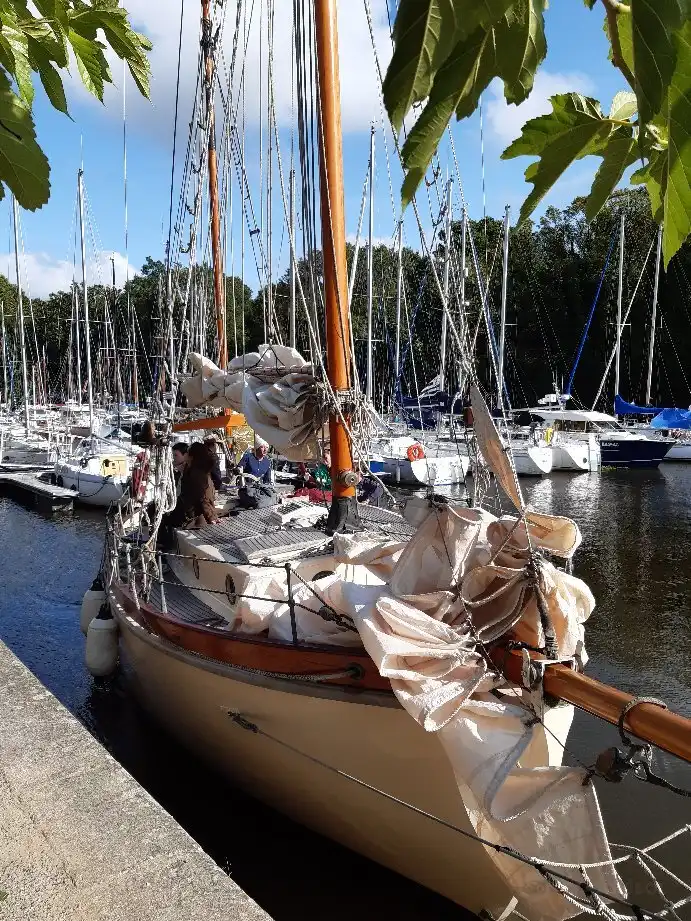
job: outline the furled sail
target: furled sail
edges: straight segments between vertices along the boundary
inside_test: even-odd
[[[217,367],[211,360],[196,353],[189,355],[194,374],[180,385],[190,408],[211,407],[218,410],[231,409],[243,413],[249,426],[262,438],[288,459],[298,461],[315,459],[321,456],[316,437],[325,420],[321,392],[310,364],[294,349],[285,346],[264,344],[258,350],[232,359],[225,371]]]

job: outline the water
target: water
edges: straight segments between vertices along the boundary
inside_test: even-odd
[[[0,557],[3,563],[3,590],[0,596],[0,637],[187,830],[277,921],[323,915],[325,904],[333,921],[394,916],[406,921],[458,919],[464,915],[452,904],[303,829],[243,795],[194,760],[143,715],[120,679],[94,683],[83,666],[83,638],[77,625],[81,597],[98,568],[102,546],[103,516],[81,511],[71,520],[46,520],[8,500],[0,499]],[[576,574],[588,580],[598,604],[587,630],[589,674],[639,695],[662,697],[676,711],[691,715],[691,466],[666,464],[658,471],[630,471],[558,476],[522,484],[526,497],[537,509],[575,517],[585,538],[576,558]],[[597,784],[611,840],[644,845],[691,821],[691,801],[629,779],[619,786]],[[582,714],[577,714],[566,760],[591,764],[599,752],[617,742],[617,730]],[[691,789],[691,769],[671,756],[656,755],[656,768],[674,783]],[[688,870],[689,843],[667,861],[679,871]]]

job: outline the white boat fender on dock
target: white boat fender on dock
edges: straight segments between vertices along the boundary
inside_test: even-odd
[[[112,674],[117,666],[118,658],[118,628],[117,623],[113,617],[107,604],[103,604],[98,614],[88,626],[86,643],[85,662],[91,674],[95,677],[106,677]]]
[[[106,595],[101,578],[100,573],[94,580],[91,586],[84,594],[81,606],[80,617],[80,626],[83,634],[86,636],[88,628],[91,622],[98,614],[101,607],[104,603],[106,599]]]

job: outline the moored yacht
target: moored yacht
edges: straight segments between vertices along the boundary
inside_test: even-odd
[[[594,435],[599,446],[602,466],[619,467],[657,467],[666,456],[674,444],[673,439],[653,438],[640,434],[635,434],[625,429],[614,416],[591,410],[568,409],[561,406],[538,406],[528,410],[532,416],[549,424],[558,433],[568,433],[568,438],[588,442],[590,436]]]

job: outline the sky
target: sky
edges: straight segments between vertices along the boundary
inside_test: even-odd
[[[76,214],[77,169],[83,161],[87,204],[87,276],[89,284],[109,281],[114,258],[117,285],[139,270],[146,257],[162,258],[168,231],[175,93],[181,0],[125,0],[134,26],[153,41],[151,102],[142,99],[119,61],[113,60],[114,87],[108,87],[103,105],[88,95],[75,78],[66,81],[71,119],[52,110],[39,84],[33,111],[39,140],[51,163],[51,199],[39,212],[22,212],[21,277],[31,297],[68,287],[73,277],[80,278]],[[500,161],[501,151],[515,138],[526,120],[550,109],[548,98],[554,93],[576,90],[599,99],[606,110],[616,92],[625,88],[623,79],[608,61],[601,4],[591,11],[581,3],[555,3],[546,12],[548,53],[529,99],[519,107],[504,103],[501,85],[491,85],[482,99],[482,111],[452,128],[464,196],[471,217],[500,216],[508,203],[514,221],[530,188],[522,176],[530,160]],[[354,240],[369,153],[371,124],[375,124],[375,173],[374,236],[377,241],[392,241],[399,216],[400,167],[396,166],[392,138],[385,130],[373,53],[363,0],[338,0],[347,234]],[[276,112],[284,158],[288,156],[294,103],[291,74],[291,0],[276,0],[274,28]],[[177,187],[191,112],[199,34],[199,9],[195,0],[184,0],[178,147],[174,201],[178,199]],[[258,42],[256,34],[250,36],[246,72],[248,182],[255,192],[261,180],[258,165],[261,79],[262,65],[266,74],[266,41]],[[591,157],[574,165],[549,194],[543,206],[563,206],[588,190],[599,161]],[[274,278],[279,277],[289,261],[277,178],[274,199]],[[375,41],[383,68],[392,53],[385,0],[371,0]],[[0,205],[0,272],[15,280],[8,196]],[[438,206],[433,192],[430,197],[423,191],[418,198],[424,229],[429,233]],[[226,0],[225,54],[230,58],[236,0]],[[421,248],[411,208],[404,223],[406,245]],[[125,241],[123,109],[127,128],[127,247]],[[239,208],[230,231],[234,239],[235,271],[239,275]],[[248,256],[245,268],[245,279],[255,291],[259,276]],[[453,217],[460,216],[461,198],[457,182],[454,188]],[[451,162],[447,140],[440,149],[442,163]],[[255,0],[255,7],[267,8],[264,0]]]

